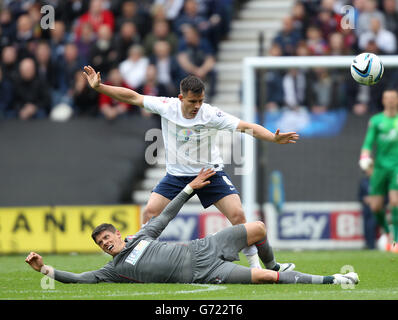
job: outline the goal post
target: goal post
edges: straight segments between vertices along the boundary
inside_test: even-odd
[[[284,56],[280,57],[247,57],[243,59],[242,66],[242,120],[253,123],[256,123],[256,71],[261,69],[265,70],[274,69],[307,68],[321,67],[330,69],[335,68],[347,68],[347,77],[351,77],[349,68],[355,56]],[[256,211],[258,206],[257,199],[257,192],[256,183],[257,179],[256,164],[256,142],[254,138],[245,139],[244,150],[245,160],[243,165],[242,186],[243,195],[242,196],[242,203],[248,221],[256,221]],[[398,67],[398,55],[379,55],[380,59],[385,67]]]

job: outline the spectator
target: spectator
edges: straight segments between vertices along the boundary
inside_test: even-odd
[[[73,88],[75,79],[75,74],[77,71],[81,71],[82,65],[79,59],[78,49],[75,43],[69,43],[65,45],[64,55],[59,65],[58,74],[59,88],[54,96],[53,104],[65,103],[71,106],[72,104],[71,88]]]
[[[51,52],[52,60],[55,61],[60,61],[62,58],[64,54],[64,49],[66,42],[67,42],[65,29],[66,29],[65,23],[62,21],[58,20],[54,22],[54,29],[50,29],[50,38],[49,43],[51,48]]]
[[[112,39],[113,33],[111,29],[108,25],[104,24],[98,28],[98,36],[96,41],[93,45],[90,50],[90,63],[96,70],[100,70],[104,77],[106,77],[109,70],[117,64],[117,52],[112,44]]]
[[[335,32],[331,34],[330,33],[328,47],[329,45],[329,54],[332,55],[346,55],[353,54],[350,47],[346,47],[344,43],[344,37],[342,33],[338,32]]]
[[[198,12],[201,16],[205,17],[209,24],[209,28],[207,33],[207,37],[213,48],[217,53],[219,43],[221,39],[225,34],[225,31],[229,29],[228,20],[228,12],[225,7],[231,2],[228,0],[197,0],[199,8]]]
[[[370,19],[370,30],[360,35],[358,40],[360,49],[363,50],[367,47],[370,41],[374,41],[377,46],[382,54],[394,54],[396,51],[396,37],[392,32],[387,30],[382,27],[382,23],[379,18],[374,17]]]
[[[14,97],[13,87],[12,82],[3,76],[3,71],[0,67],[0,119],[3,119],[7,117],[10,110],[12,106],[12,102]]]
[[[285,74],[282,81],[284,94],[284,106],[282,109],[282,115],[278,122],[277,126],[285,131],[287,127],[295,131],[299,131],[307,126],[311,122],[308,109],[307,96],[308,89],[307,72],[302,69],[289,69]]]
[[[78,20],[75,30],[75,38],[76,40],[80,38],[82,30],[83,23],[88,23],[92,25],[92,26],[96,35],[101,25],[108,25],[113,32],[115,25],[114,16],[112,12],[108,10],[104,10],[103,5],[103,0],[90,0],[89,11],[81,16]]]
[[[74,113],[80,116],[96,116],[98,113],[98,93],[89,86],[86,80],[82,74],[81,70],[75,72],[74,78],[75,80],[71,89],[72,102]]]
[[[155,42],[154,47],[154,56],[153,54],[150,60],[150,63],[156,66],[157,72],[157,78],[159,83],[166,87],[167,92],[167,96],[176,96],[178,92],[179,85],[178,80],[180,70],[175,56],[171,55],[171,51],[169,43],[165,41],[160,40]]]
[[[344,41],[344,45],[346,49],[354,54],[359,54],[358,41],[356,34],[354,30],[355,29],[346,28],[342,28],[341,32],[339,32],[343,35]]]
[[[298,42],[296,49],[295,55],[300,56],[308,56],[310,55],[310,51],[306,41],[302,40]]]
[[[384,13],[379,10],[378,9],[378,1],[376,0],[365,0],[364,3],[364,11],[359,14],[358,21],[356,28],[356,33],[358,37],[367,32],[371,31],[371,21],[374,17],[375,18],[379,20],[382,28],[384,29],[386,23]]]
[[[211,25],[209,21],[203,16],[198,13],[198,6],[196,0],[186,0],[184,4],[183,11],[181,15],[175,20],[174,24],[174,28],[176,33],[179,38],[183,38],[184,30],[187,26],[194,26],[198,31],[202,37],[208,39],[211,29]]]
[[[384,12],[386,23],[385,28],[394,34],[397,39],[398,36],[398,18],[397,5],[397,1],[395,0],[383,0],[383,4]]]
[[[13,109],[14,115],[23,120],[34,118],[41,118],[45,117],[49,110],[51,105],[51,101],[50,94],[48,90],[48,84],[44,82],[39,78],[37,77],[35,63],[32,58],[24,58],[19,65],[19,76],[15,84],[15,96]]]
[[[137,92],[144,95],[149,95],[153,96],[166,97],[168,93],[166,88],[163,84],[159,83],[157,76],[157,70],[155,65],[151,64],[147,66],[146,75],[146,79],[144,83],[137,89]],[[149,116],[153,115],[150,113],[144,113],[144,115]]]
[[[6,7],[1,10],[0,15],[0,48],[13,44],[15,40],[16,28],[15,20],[13,18],[11,10],[10,10]]]
[[[175,54],[177,49],[178,43],[178,38],[176,34],[170,30],[169,23],[165,20],[156,20],[153,25],[151,33],[147,34],[144,40],[144,47],[146,55],[149,56],[153,55],[153,47],[155,42],[159,40],[163,40],[168,42],[170,46],[171,52],[173,54]]]
[[[276,111],[280,109],[284,102],[284,98],[283,85],[282,83],[283,79],[283,71],[279,69],[275,70],[271,69],[266,71],[264,75],[265,86],[266,90],[265,106],[265,110],[271,112]],[[282,48],[276,43],[274,43],[269,50],[269,56],[277,57],[282,56]]]
[[[216,75],[214,68],[216,60],[215,59],[213,50],[210,44],[205,38],[201,38],[197,29],[192,26],[187,26],[184,30],[184,37],[181,42],[179,48],[177,58],[178,63],[182,71],[181,79],[190,74],[194,75],[198,77],[209,84],[209,98],[213,97],[215,93]]]
[[[15,42],[17,46],[18,50],[18,58],[32,57],[32,46],[33,40],[35,40],[33,32],[33,24],[31,19],[29,15],[23,13],[17,20],[17,26]]]
[[[308,27],[306,35],[307,35],[307,41],[306,41],[309,52],[312,55],[323,55],[327,54],[329,49],[327,41],[322,37],[322,33],[321,31],[318,27],[314,26],[309,26],[311,27]]]
[[[56,20],[62,21],[64,24],[66,33],[73,33],[72,29],[74,25],[82,15],[88,11],[89,1],[85,0],[64,0],[62,1],[58,1],[58,7],[55,8],[55,15]]]
[[[333,82],[330,73],[327,69],[323,68],[315,68],[311,70],[308,78],[310,87],[308,101],[309,106],[310,110],[314,113],[322,113],[327,111],[331,106],[333,90]]]
[[[3,72],[3,76],[12,82],[14,82],[18,76],[18,54],[16,46],[12,45],[3,48],[1,58]]]
[[[149,62],[149,59],[143,55],[143,47],[140,45],[133,45],[129,50],[127,59],[122,62],[119,66],[119,70],[124,80],[131,89],[135,90],[144,83],[145,79],[146,70]]]
[[[305,38],[306,32],[307,29],[310,24],[310,17],[306,11],[305,6],[303,3],[303,2],[298,1],[293,4],[292,12],[293,28],[298,31],[299,31],[302,38]]]
[[[285,75],[284,74],[282,85],[283,83],[284,98],[284,102],[287,107],[291,109],[296,109],[302,106],[307,106],[306,100],[307,86],[307,76],[305,71],[301,69],[289,69]]]
[[[162,21],[166,20],[167,22],[167,14],[164,6],[160,4],[153,4],[150,10],[151,17],[152,23],[156,21]],[[174,21],[171,21],[169,22],[172,27],[172,28],[175,32],[174,27]]]
[[[99,94],[99,106],[100,114],[104,116],[108,120],[113,120],[121,116],[126,115],[129,109],[129,105],[125,103],[120,102],[107,96],[103,94]],[[129,88],[124,81],[122,76],[117,68],[110,69],[110,71],[105,84],[115,86]]]
[[[41,4],[38,2],[34,2],[29,8],[27,12],[27,13],[31,20],[33,37],[35,40],[42,39],[49,39],[49,29],[46,29],[41,27],[41,23],[42,15],[40,11],[41,9]]]
[[[335,32],[340,31],[340,22],[341,20],[339,15],[337,19],[336,16],[333,11],[325,8],[322,9],[321,9],[317,16],[316,23],[319,27],[322,33],[322,37],[325,39],[328,39],[331,33]]]
[[[126,22],[131,22],[135,24],[138,33],[141,39],[144,38],[148,31],[151,27],[151,20],[147,13],[143,10],[139,10],[139,7],[136,1],[130,1],[124,1],[122,4],[121,14],[116,20],[116,31],[120,31],[122,25]]]
[[[57,63],[51,60],[51,50],[49,45],[46,41],[42,41],[38,43],[35,52],[35,59],[37,63],[37,76],[45,83],[49,85],[51,95],[54,91],[59,89],[57,74]]]
[[[352,81],[352,79],[347,77],[346,70],[342,69],[330,69],[329,73],[332,79],[332,90],[331,101],[329,104],[329,109],[334,108],[339,108],[347,106],[347,92],[346,94],[347,86],[347,81]],[[345,46],[344,41],[344,34],[339,32],[335,32],[330,35],[329,40],[330,55],[347,55],[354,54],[353,48]]]
[[[117,54],[117,62],[119,63],[125,60],[127,56],[128,49],[134,45],[140,45],[140,37],[137,31],[137,27],[133,22],[125,21],[121,26],[119,31],[116,35],[114,42],[114,48]]]
[[[7,1],[2,1],[3,5],[4,3],[12,13],[13,17],[17,18],[28,11],[29,7],[31,6],[33,2],[32,0],[28,1],[20,1],[22,0],[17,1],[9,0],[5,0]]]
[[[171,22],[178,18],[182,9],[184,4],[184,0],[155,0],[153,5],[159,5],[163,7],[166,15],[165,16],[167,20],[167,21]]]
[[[290,16],[288,16],[283,19],[283,23],[282,30],[278,32],[276,36],[272,42],[279,44],[281,48],[284,56],[290,56],[295,54],[296,47],[298,43],[302,38],[300,31],[294,28],[293,18]]]
[[[84,23],[82,26],[80,38],[75,40],[75,43],[78,49],[80,60],[81,58],[82,64],[86,65],[89,64],[91,56],[91,51],[94,46],[95,48],[96,42],[96,35],[94,32],[92,25],[88,23]]]

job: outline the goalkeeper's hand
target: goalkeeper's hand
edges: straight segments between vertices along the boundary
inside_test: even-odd
[[[373,159],[368,155],[361,155],[359,162],[359,164],[360,168],[364,171],[366,171],[372,167],[373,165]]]

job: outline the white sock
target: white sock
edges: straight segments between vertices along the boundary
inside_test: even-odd
[[[257,253],[257,249],[255,245],[253,245],[243,249],[242,251],[245,255],[248,261],[251,268],[255,268],[262,269],[260,262],[259,257]]]

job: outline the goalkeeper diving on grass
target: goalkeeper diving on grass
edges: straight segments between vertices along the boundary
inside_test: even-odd
[[[228,283],[245,284],[260,284],[271,283],[290,284],[294,283],[307,284],[358,284],[358,274],[353,272],[328,276],[313,275],[294,271],[273,271],[280,269],[275,259],[272,248],[269,243],[264,224],[260,221],[252,222],[231,226],[207,237],[184,243],[168,243],[157,240],[161,233],[178,213],[184,204],[195,191],[211,183],[208,179],[216,173],[213,169],[202,169],[198,175],[174,198],[158,216],[154,217],[135,234],[123,240],[119,231],[112,224],[101,224],[93,230],[92,237],[96,244],[114,259],[98,270],[85,272],[78,274],[61,270],[45,265],[41,256],[32,251],[25,260],[33,269],[63,283],[81,283],[92,284],[101,282],[124,283],[191,283],[214,284]],[[239,260],[239,253],[244,247],[255,244],[257,248],[259,256],[267,269],[249,268],[232,262]]]

